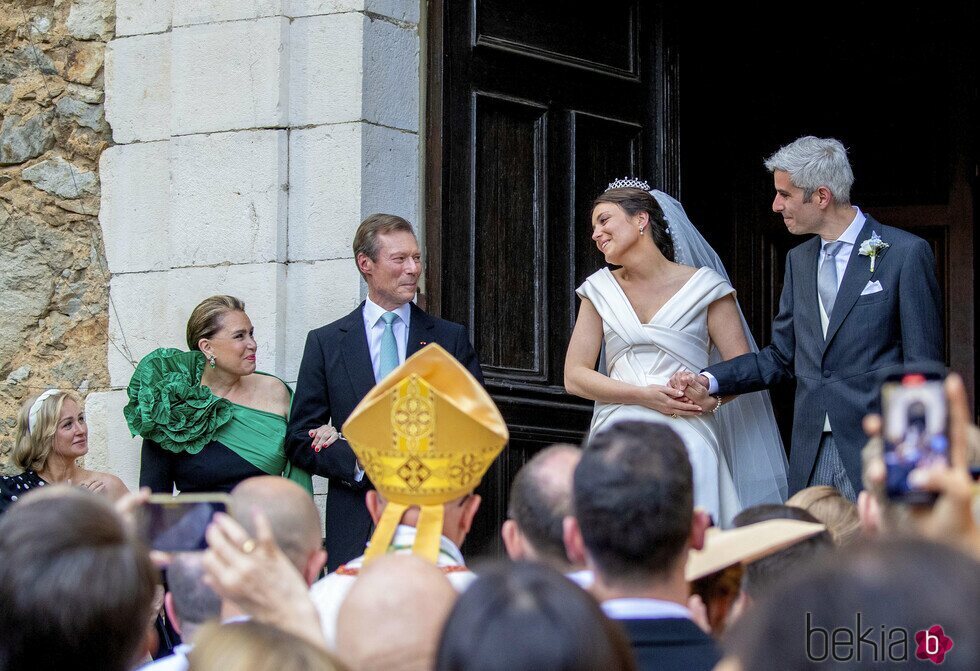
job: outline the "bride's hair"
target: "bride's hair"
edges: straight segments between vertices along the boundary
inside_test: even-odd
[[[654,242],[665,258],[670,261],[675,261],[674,245],[663,212],[654,197],[647,191],[637,188],[612,188],[599,195],[593,202],[589,217],[596,206],[602,203],[608,203],[618,205],[631,217],[643,212],[647,213],[649,217],[649,229]]]

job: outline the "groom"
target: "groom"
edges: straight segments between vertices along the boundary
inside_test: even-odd
[[[699,404],[710,394],[723,396],[765,389],[795,375],[797,385],[788,478],[790,494],[811,485],[833,485],[852,501],[861,487],[862,418],[878,408],[879,387],[887,374],[903,370],[906,365],[935,365],[943,356],[942,320],[934,257],[926,241],[907,232],[883,225],[849,203],[853,175],[844,146],[837,140],[806,136],[784,146],[764,162],[773,175],[776,194],[771,208],[782,216],[791,234],[815,236],[788,252],[779,311],[773,323],[770,346],[709,367],[698,375],[685,371],[674,375],[670,385],[687,391],[687,396]]]

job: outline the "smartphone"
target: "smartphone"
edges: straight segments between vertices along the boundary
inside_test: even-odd
[[[165,552],[181,552],[200,551],[207,548],[205,533],[207,528],[216,512],[228,512],[230,507],[230,496],[222,493],[208,493],[210,494],[151,495],[149,502],[139,508],[137,516],[137,527],[139,535],[148,548]]]
[[[916,489],[908,481],[909,474],[917,468],[925,468],[935,464],[949,464],[948,406],[942,376],[935,373],[905,373],[888,377],[882,386],[881,393],[884,451],[884,459],[886,466],[886,491],[889,499],[916,504],[929,504],[935,501],[936,493]]]

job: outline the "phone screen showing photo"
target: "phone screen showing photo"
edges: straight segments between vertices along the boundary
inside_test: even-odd
[[[882,389],[884,456],[886,467],[886,487],[889,498],[926,503],[934,500],[934,494],[915,489],[908,483],[908,475],[917,468],[926,468],[934,464],[949,464],[948,415],[946,399],[942,380],[928,379],[922,375],[909,374],[898,381],[887,381]]]
[[[166,502],[151,502],[142,507],[140,517],[140,533],[145,543],[152,549],[167,552],[182,552],[203,550],[207,548],[205,533],[215,512],[226,512],[226,502],[219,500],[182,501],[179,495]]]

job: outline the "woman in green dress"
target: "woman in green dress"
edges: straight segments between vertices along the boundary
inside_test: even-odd
[[[160,347],[140,360],[128,387],[129,402],[123,411],[132,433],[143,438],[139,486],[148,486],[153,492],[227,492],[245,478],[261,475],[282,475],[300,483],[312,494],[310,475],[290,465],[283,450],[292,391],[280,378],[256,370],[256,340],[242,301],[230,296],[212,296],[194,308],[186,328],[189,351]]]

